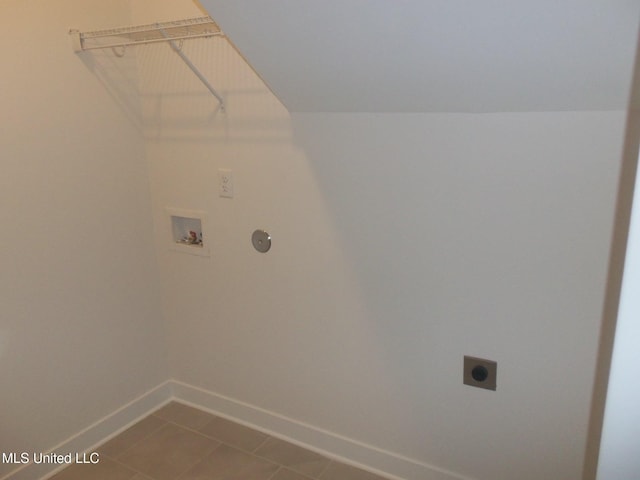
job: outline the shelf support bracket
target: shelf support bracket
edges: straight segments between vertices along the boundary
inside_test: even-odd
[[[184,53],[182,50],[160,25],[158,24],[158,30],[169,43],[173,50],[192,71],[218,101],[220,104],[220,110],[225,113],[225,105],[222,97],[211,85],[205,77]]]

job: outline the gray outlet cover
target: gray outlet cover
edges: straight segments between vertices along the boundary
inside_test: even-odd
[[[464,356],[463,377],[463,383],[467,385],[495,391],[497,387],[497,362],[490,360],[474,357]]]

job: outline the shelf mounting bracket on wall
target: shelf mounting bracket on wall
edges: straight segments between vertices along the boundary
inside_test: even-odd
[[[118,56],[123,56],[126,47],[161,42],[168,42],[173,50],[193,72],[219,102],[221,111],[226,110],[223,98],[211,85],[206,78],[195,66],[182,50],[181,46],[175,42],[187,39],[215,37],[225,35],[211,17],[206,16],[189,19],[144,25],[117,28],[97,31],[83,32],[73,29],[69,31],[74,51],[78,53],[84,51],[109,48]]]

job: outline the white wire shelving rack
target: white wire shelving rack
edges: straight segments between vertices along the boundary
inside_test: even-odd
[[[92,50],[111,48],[116,56],[123,56],[127,47],[162,42],[168,42],[173,50],[177,54],[214,96],[219,101],[222,112],[225,107],[223,98],[211,85],[206,78],[191,61],[182,50],[182,42],[189,39],[219,36],[225,35],[210,16],[200,17],[152,24],[83,32],[72,28],[69,32],[75,53]]]

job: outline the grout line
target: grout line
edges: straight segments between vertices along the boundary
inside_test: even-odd
[[[171,420],[164,420],[166,424],[170,424],[177,427],[187,431],[193,433],[197,434],[209,440],[217,441],[219,445],[215,447],[214,451],[219,448],[220,444],[251,455],[261,459],[268,460],[269,462],[280,466],[280,464],[271,459],[257,455],[254,452],[267,441],[271,437],[266,434],[262,433],[268,437],[260,443],[253,451],[245,449],[236,445],[231,444],[216,437],[203,432],[184,425]],[[216,418],[222,418],[221,416]]]
[[[257,446],[251,451],[251,453],[257,456],[255,452],[257,452],[268,440],[272,438],[271,436],[263,432],[259,432],[266,435],[266,438]]]
[[[266,436],[266,438],[252,450],[245,449],[236,445],[231,444],[219,438],[194,428],[185,425],[173,420],[167,420],[157,416],[167,424],[171,424],[180,428],[218,442],[227,446],[243,452],[254,455],[254,456],[268,460],[272,463],[278,464],[272,460],[255,454],[258,449],[272,437],[266,433],[256,429],[242,425],[236,422],[231,421],[215,415],[209,414],[213,417],[200,428],[204,428],[217,419],[223,419],[243,427],[248,428],[261,434]]]
[[[322,474],[329,468],[330,464],[334,462],[334,460],[326,456],[313,451],[303,447],[293,444],[284,440],[269,436],[258,448],[253,452],[253,455],[257,457],[271,462],[280,465],[284,468],[304,477],[310,480],[319,480]],[[293,446],[306,452],[312,453],[319,456],[321,460],[325,460],[328,462],[317,475],[313,476],[308,475],[300,472],[293,467],[289,465],[285,465],[278,462],[270,458],[261,455],[256,453],[259,448],[267,442],[270,438]]]
[[[329,461],[318,475],[316,479],[321,480],[323,475],[324,475],[332,464],[336,463],[335,460],[331,459],[329,459]]]
[[[120,452],[115,456],[105,455],[109,458],[116,460],[116,457],[123,455],[136,446],[147,439],[154,434],[164,427],[168,422],[161,419],[164,423],[160,425],[156,428],[131,445]],[[108,443],[118,437],[116,436],[99,446],[94,450],[98,450],[102,446]],[[131,428],[141,422],[137,422],[137,423],[128,428]],[[150,415],[139,421],[147,419]],[[128,429],[118,435],[119,436],[128,430]]]
[[[142,476],[151,480],[156,480],[154,479],[148,475],[122,462],[115,458],[105,455],[108,458],[115,463],[132,471],[136,474],[138,475],[142,475]]]
[[[274,472],[267,480],[272,480],[284,467],[282,465],[278,465],[278,467]]]

